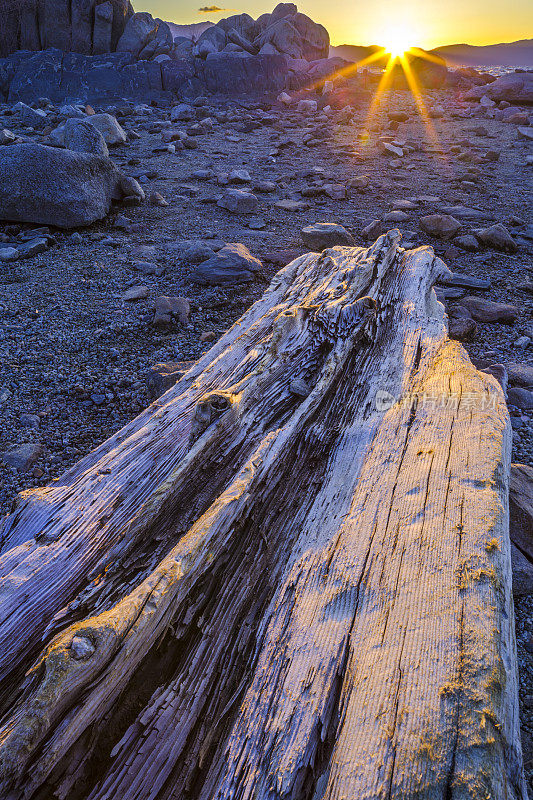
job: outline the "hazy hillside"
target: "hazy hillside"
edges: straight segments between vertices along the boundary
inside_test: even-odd
[[[466,44],[455,44],[438,48],[433,51],[452,64],[463,64],[473,66],[480,65],[533,67],[533,38],[514,42],[483,46],[474,46]]]
[[[201,22],[181,25],[173,22],[169,22],[167,23],[171,29],[173,37],[182,36],[192,39],[193,37],[197,39],[203,31],[210,27],[212,27],[215,23],[206,20]]]
[[[371,55],[382,48],[376,45],[372,46],[363,46],[344,44],[330,48],[330,57],[339,57],[352,62],[358,62]]]

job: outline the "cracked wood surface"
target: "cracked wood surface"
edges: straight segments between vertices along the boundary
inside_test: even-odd
[[[145,412],[46,489],[26,493],[1,528],[0,633],[0,788],[8,800],[83,799],[160,800],[525,800],[520,747],[508,529],[510,426],[502,390],[493,377],[476,371],[461,346],[447,339],[445,317],[431,287],[447,267],[427,248],[404,252],[394,230],[368,248],[337,248],[299,258],[278,273],[267,292],[177,384]]]

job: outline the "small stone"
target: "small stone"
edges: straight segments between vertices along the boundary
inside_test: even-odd
[[[156,399],[170,389],[185,374],[187,362],[164,362],[155,364],[148,370],[147,377],[147,386],[152,399]]]
[[[533,365],[522,363],[512,362],[514,363],[506,363],[505,366],[507,370],[510,385],[521,386],[525,388],[529,388],[533,389]]]
[[[132,267],[136,270],[140,272],[145,275],[153,275],[157,274],[158,270],[160,269],[158,265],[152,262],[142,261],[132,261]]]
[[[456,246],[466,251],[471,252],[475,252],[479,250],[479,244],[476,238],[469,234],[459,236],[455,237],[453,241]]]
[[[374,239],[378,237],[383,234],[383,228],[381,220],[374,220],[364,228],[361,233],[365,240],[370,240]]]
[[[494,248],[505,252],[514,253],[518,248],[516,243],[505,226],[501,222],[487,228],[473,230],[476,237],[482,243]]]
[[[314,113],[317,111],[318,105],[316,101],[310,100],[299,100],[297,107],[297,112],[306,114],[309,113]]]
[[[35,429],[39,428],[40,424],[40,417],[36,414],[22,413],[19,418],[20,423],[23,427]]]
[[[533,391],[520,387],[510,387],[507,394],[508,403],[520,409],[527,410],[533,409]]]
[[[387,213],[384,218],[384,221],[388,223],[400,223],[405,222],[409,220],[409,215],[403,211],[399,210],[395,210]]]
[[[18,249],[11,247],[0,248],[0,261],[6,262],[18,260],[20,258]]]
[[[291,105],[292,101],[292,99],[289,94],[285,92],[281,92],[277,97],[277,101],[281,103],[286,106],[287,106]]]
[[[457,234],[461,227],[461,223],[452,216],[445,214],[435,214],[422,217],[419,221],[420,227],[428,234],[439,238],[446,239],[452,238]]]
[[[499,322],[507,324],[513,324],[519,315],[519,309],[515,306],[509,304],[494,302],[486,299],[473,296],[469,296],[461,299],[461,305],[468,309],[474,320],[481,322]]]
[[[190,305],[189,300],[183,297],[173,297],[161,296],[155,300],[155,311],[152,323],[156,327],[166,328],[170,326],[174,320],[183,325],[188,324],[190,311]]]
[[[83,660],[89,658],[94,653],[96,648],[90,639],[84,636],[77,635],[73,637],[70,647],[73,657],[77,660]]]
[[[315,252],[319,252],[329,247],[333,247],[339,245],[353,246],[355,243],[353,238],[349,232],[342,226],[334,223],[315,223],[302,229],[301,233],[302,239],[305,245]]]
[[[465,317],[453,317],[449,319],[449,334],[450,338],[460,341],[464,341],[472,338],[476,334],[477,328],[475,321],[473,319]]]
[[[7,129],[0,129],[0,145],[7,145],[13,143],[17,138],[14,133]]]
[[[358,190],[364,190],[369,186],[370,180],[369,176],[365,175],[360,175],[362,176],[357,176],[349,180],[348,185],[350,188],[354,188]]]
[[[326,184],[323,186],[323,190],[326,195],[332,199],[337,200],[342,200],[346,198],[346,189],[344,185],[340,184]]]
[[[186,264],[192,264],[197,265],[211,258],[214,254],[214,250],[205,243],[201,241],[198,241],[193,244],[184,251],[181,257],[181,261]]]
[[[308,397],[311,392],[311,389],[307,383],[302,379],[297,378],[291,381],[289,385],[289,389],[291,393],[302,398]]]
[[[149,296],[149,291],[148,287],[144,286],[133,286],[125,292],[126,293],[122,296],[122,300],[130,302],[145,299]]]
[[[241,284],[253,281],[254,275],[262,270],[262,263],[252,255],[246,246],[240,243],[234,243],[226,245],[210,258],[197,266],[189,278],[192,282],[203,285]]]
[[[400,111],[393,111],[388,113],[388,118],[393,121],[400,122],[404,122],[408,120],[410,116],[406,112]]]
[[[251,193],[236,189],[227,189],[223,196],[218,200],[217,205],[233,213],[247,214],[252,213],[257,209],[258,203],[257,197]]]
[[[254,191],[265,193],[271,193],[277,190],[277,184],[272,181],[264,180],[260,180],[255,183],[253,187]]]
[[[27,443],[8,451],[1,453],[4,462],[20,471],[27,471],[33,466],[41,454],[41,447],[39,443]]]
[[[241,169],[234,169],[229,172],[228,178],[228,182],[231,184],[245,184],[251,182],[251,177],[248,171]]]
[[[308,203],[301,201],[297,201],[288,199],[284,199],[275,203],[275,207],[285,211],[294,212],[306,210],[310,207]]]
[[[398,158],[402,157],[404,153],[402,148],[389,142],[380,142],[379,145],[381,151],[384,155],[397,157]]]
[[[152,192],[148,197],[149,204],[159,207],[166,207],[169,205],[167,200],[158,192]]]

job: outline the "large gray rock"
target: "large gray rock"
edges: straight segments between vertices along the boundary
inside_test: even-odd
[[[135,14],[130,0],[110,0],[113,6],[113,15],[112,34],[111,47],[112,51],[115,51],[119,40],[124,30],[129,19]]]
[[[277,20],[266,28],[254,41],[254,45],[260,50],[268,44],[278,52],[296,59],[303,57],[302,43],[299,32],[289,19],[284,18]]]
[[[41,49],[38,19],[38,0],[25,0],[25,2],[20,4],[20,24],[19,31],[20,41],[19,43],[20,49],[34,51]]]
[[[513,324],[519,315],[519,308],[511,304],[495,302],[487,299],[475,296],[468,296],[461,299],[460,304],[469,311],[473,319],[479,322],[499,322],[507,324]]]
[[[72,7],[72,28],[71,47],[74,52],[82,54],[90,54],[92,51],[92,35],[94,15],[94,4],[95,0],[73,0]]]
[[[139,55],[139,59],[149,60],[159,55],[168,55],[173,47],[173,38],[171,30],[168,24],[159,19],[154,20],[158,26],[156,34],[146,46],[141,51]]]
[[[79,152],[92,153],[106,158],[109,154],[106,142],[99,130],[87,120],[73,118],[66,121],[63,127],[63,144],[67,149]]]
[[[249,42],[252,42],[260,32],[260,29],[257,22],[249,15],[243,12],[242,14],[234,15],[219,21],[217,27],[219,27],[227,33],[232,30],[236,31]]]
[[[429,235],[444,239],[449,239],[456,235],[461,228],[461,222],[447,214],[432,214],[424,217],[420,218],[419,223],[421,228]]]
[[[227,43],[226,31],[218,24],[202,32],[193,50],[194,55],[205,59],[208,55],[222,51]]]
[[[474,230],[474,234],[479,241],[486,245],[505,252],[515,253],[518,248],[516,243],[505,226],[501,222],[489,227]]]
[[[0,4],[0,57],[20,49],[36,51],[42,49],[57,48],[64,52],[71,51],[86,54],[93,52],[107,52],[114,50],[128,18],[133,12],[129,0],[8,0]]]
[[[147,12],[140,12],[134,14],[128,21],[116,47],[117,52],[129,52],[137,58],[141,52],[157,34],[158,26],[158,22]]]
[[[47,117],[45,111],[42,109],[34,109],[22,102],[18,102],[13,108],[13,111],[17,113],[22,123],[35,128],[43,128],[47,121]]]
[[[110,52],[112,43],[113,6],[109,1],[101,3],[95,7],[94,17],[93,40],[93,54],[101,54]]]
[[[259,33],[263,31],[271,24],[272,20],[272,13],[265,13],[260,16],[256,21]]]
[[[279,3],[274,9],[270,16],[270,23],[274,22],[279,19],[294,16],[298,11],[297,6],[292,3]]]
[[[70,51],[71,47],[70,1],[71,0],[41,0],[39,7],[39,16],[40,38],[44,48],[57,48],[63,51]]]
[[[0,91],[7,93],[10,102],[21,100],[28,103],[46,96],[59,105],[69,99],[91,103],[127,98],[144,101],[163,96],[161,66],[155,62],[136,61],[130,53],[113,53],[91,56],[74,53],[63,53],[55,48],[35,53],[16,53],[0,62]]]
[[[68,228],[87,225],[106,216],[113,200],[122,196],[121,185],[122,175],[109,158],[34,144],[22,143],[0,149],[0,219],[7,221],[47,224],[62,228]]]
[[[265,91],[279,92],[285,88],[289,71],[286,58],[280,54],[249,57],[232,53],[217,53],[208,56],[205,61],[197,61],[195,68],[195,74],[207,90],[214,93],[230,94],[259,94]]]
[[[479,100],[486,95],[491,99],[498,102],[504,100],[516,105],[533,105],[533,72],[515,72],[498,77],[495,81],[485,86],[476,86],[464,94],[465,99],[472,100]]]
[[[302,42],[302,56],[309,61],[328,58],[330,41],[327,29],[323,26],[315,22],[304,14],[298,13],[289,19],[299,32]]]
[[[193,44],[192,40],[186,37],[179,36],[174,38],[172,47],[170,49],[169,55],[176,60],[191,57],[193,52]]]
[[[39,443],[27,443],[5,452],[1,454],[2,458],[6,464],[20,471],[26,471],[30,469],[38,459],[41,454],[42,449]]]
[[[254,44],[259,50],[269,43],[281,53],[296,59],[303,58],[310,61],[329,57],[329,35],[326,29],[302,13],[296,13],[276,18],[273,13],[271,23],[254,39]]]
[[[93,136],[92,140],[96,149],[83,152],[97,152],[104,149],[100,147],[99,138],[103,139],[104,144],[112,146],[126,142],[126,134],[114,116],[107,113],[95,114],[83,118],[85,125],[94,129],[98,136]],[[65,134],[67,126],[71,121],[80,121],[76,118],[73,120],[68,120],[57,127],[50,133],[49,138],[50,143],[56,146],[64,146],[70,149],[78,149],[76,148],[70,148],[66,141]],[[88,142],[87,136],[91,136],[89,132],[86,137],[86,141]]]

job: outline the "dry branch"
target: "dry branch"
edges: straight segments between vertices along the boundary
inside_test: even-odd
[[[368,248],[337,248],[301,257],[280,271],[261,300],[161,399],[48,488],[27,493],[2,528],[0,647],[2,726],[0,733],[0,787],[11,800],[38,798],[242,800],[474,800],[526,799],[519,740],[508,526],[510,427],[503,394],[496,380],[475,370],[461,346],[448,340],[444,315],[431,286],[447,268],[428,248],[404,252],[393,231]]]

